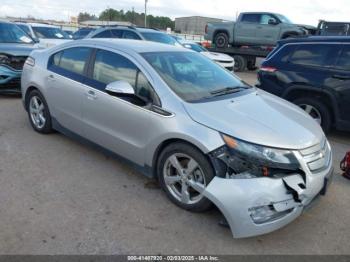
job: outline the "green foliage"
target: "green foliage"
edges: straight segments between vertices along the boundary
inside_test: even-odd
[[[144,18],[145,14],[132,11],[123,12],[125,11],[123,10],[119,10],[119,11],[112,8],[111,8],[104,10],[99,16],[99,20],[110,21],[125,21],[130,22],[138,26],[144,26]],[[168,17],[159,16],[147,15],[147,26],[161,29],[165,29],[169,27],[173,29],[175,26],[175,22],[173,21]]]
[[[98,18],[94,15],[92,15],[86,12],[80,12],[78,16],[78,22],[81,22],[89,20],[98,20]]]

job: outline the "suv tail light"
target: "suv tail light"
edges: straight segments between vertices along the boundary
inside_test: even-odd
[[[260,69],[260,71],[266,72],[273,73],[277,71],[277,68],[273,67],[266,66],[262,66]]]
[[[206,25],[205,28],[205,32],[207,35],[208,31],[208,25]]]

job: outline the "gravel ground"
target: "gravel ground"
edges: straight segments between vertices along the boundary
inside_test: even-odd
[[[350,229],[349,225],[350,213],[350,182],[340,176],[339,163],[346,151],[350,149],[350,134],[335,132],[329,136],[333,149],[336,174],[327,196],[322,198],[317,205],[285,228],[263,236],[245,239],[233,239],[229,230],[217,225],[221,216],[217,209],[201,215],[184,211],[173,205],[155,183],[134,170],[130,167],[95,150],[70,139],[60,134],[42,135],[35,133],[30,126],[19,98],[0,97],[0,254],[205,254],[350,254]],[[239,76],[251,83],[255,83],[255,73],[244,73]]]

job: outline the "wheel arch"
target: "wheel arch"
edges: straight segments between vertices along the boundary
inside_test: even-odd
[[[26,89],[24,96],[24,102],[25,110],[28,110],[29,96],[29,95],[32,91],[37,90],[40,92],[39,88],[35,87],[37,86],[31,85]]]
[[[287,100],[292,102],[294,100],[298,98],[305,97],[317,98],[321,100],[328,107],[331,112],[332,119],[333,123],[337,118],[339,113],[337,104],[336,99],[333,94],[323,89],[314,88],[310,87],[295,86],[291,86],[286,90],[282,96],[284,98]]]

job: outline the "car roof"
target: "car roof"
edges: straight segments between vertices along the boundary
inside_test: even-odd
[[[289,43],[298,43],[317,42],[321,42],[319,43],[326,42],[341,42],[339,43],[346,42],[350,42],[350,37],[348,36],[311,36],[307,37],[303,37],[291,38],[279,41],[279,44],[282,45]]]
[[[157,52],[193,52],[189,50],[182,47],[178,47],[161,43],[147,41],[137,40],[124,39],[106,38],[87,38],[80,40],[75,40],[74,42],[70,42],[75,46],[79,46],[79,44],[89,43],[94,45],[98,48],[99,45],[106,47],[115,48],[126,51],[132,51],[136,53]]]
[[[52,25],[41,23],[22,23],[24,24],[31,25],[29,26],[42,27],[57,28],[59,28],[59,26]]]

